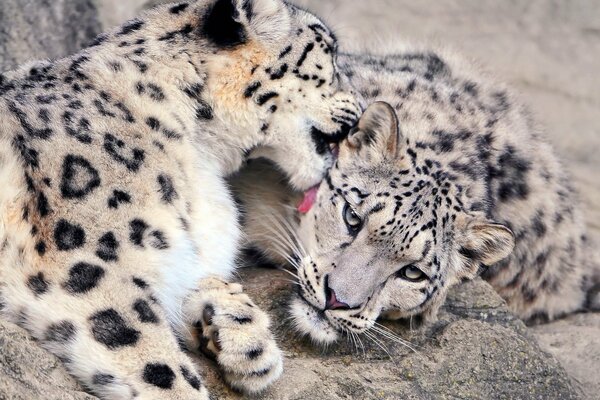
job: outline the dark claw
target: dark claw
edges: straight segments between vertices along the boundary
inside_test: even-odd
[[[214,346],[218,349],[216,350],[221,351],[222,349],[222,348],[219,342],[219,335],[218,331],[215,330],[212,335],[212,339]]]
[[[212,360],[216,360],[216,354],[211,351],[208,347],[209,342],[210,342],[208,338],[201,336],[200,338],[200,342],[198,348],[198,350],[208,358]]]
[[[204,309],[202,313],[202,316],[203,322],[206,326],[210,326],[215,313],[214,308],[213,306],[209,304]]]

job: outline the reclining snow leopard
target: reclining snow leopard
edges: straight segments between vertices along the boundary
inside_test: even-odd
[[[334,342],[344,330],[360,333],[370,329],[378,317],[405,318],[417,315],[433,319],[450,286],[481,274],[498,292],[517,315],[526,320],[550,320],[579,310],[600,309],[600,267],[586,235],[585,222],[569,176],[548,143],[540,136],[524,107],[504,88],[453,55],[410,48],[392,52],[340,55],[341,68],[370,106],[348,138],[340,144],[339,158],[319,188],[306,193],[300,208],[305,214],[299,217],[292,206],[303,197],[288,190],[276,172],[256,161],[234,179],[234,189],[245,212],[245,227],[248,243],[269,258],[296,266],[298,295],[289,307],[298,328],[317,342]]]
[[[97,38],[90,48],[63,60],[31,63],[0,77],[0,315],[26,328],[41,344],[63,360],[68,370],[92,392],[104,399],[208,399],[208,395],[188,356],[179,348],[180,344],[212,352],[230,385],[250,393],[263,389],[282,373],[281,354],[268,329],[268,318],[242,293],[239,285],[226,282],[234,270],[239,234],[236,208],[224,178],[237,170],[251,151],[273,160],[299,190],[319,183],[334,160],[327,143],[341,139],[359,118],[360,106],[336,64],[337,41],[333,33],[315,16],[279,0],[201,0],[161,6]]]

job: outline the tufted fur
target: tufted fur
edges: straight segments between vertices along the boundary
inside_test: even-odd
[[[207,0],[161,6],[97,38],[91,47],[65,60],[32,63],[0,76],[0,291],[3,316],[27,328],[44,346],[63,359],[70,372],[101,398],[120,399],[138,398],[193,399],[208,397],[188,357],[178,347],[182,341],[193,350],[211,348],[231,385],[252,393],[263,389],[281,374],[281,356],[268,329],[268,318],[240,292],[240,287],[223,282],[234,271],[239,235],[236,208],[223,177],[237,170],[254,151],[275,161],[296,188],[306,188],[320,181],[333,160],[328,143],[346,134],[361,110],[340,76],[335,63],[336,37],[314,16],[277,0]]]
[[[377,317],[402,318],[420,315],[433,319],[450,286],[481,273],[507,301],[510,308],[523,319],[533,321],[554,319],[571,312],[598,308],[599,268],[585,233],[584,219],[567,172],[531,121],[530,116],[510,92],[450,53],[407,48],[396,51],[341,56],[340,64],[366,102],[387,101],[371,105],[346,141],[341,144],[339,158],[321,186],[314,207],[299,219],[299,227],[289,229],[283,236],[293,236],[289,231],[297,231],[301,244],[286,250],[297,254],[289,261],[298,267],[299,295],[290,306],[299,329],[320,343],[334,341],[342,331],[364,332],[372,327]],[[249,241],[270,256],[281,252],[282,236],[281,224],[263,216],[270,213],[283,214],[291,223],[298,217],[287,207],[264,208],[255,176],[266,176],[257,164],[235,180],[239,197],[245,205]],[[260,180],[269,205],[295,201],[280,179]],[[345,209],[352,208],[363,221],[356,232],[344,223]],[[333,292],[339,305],[329,310],[326,305]],[[409,280],[414,267],[424,273],[421,279]],[[267,244],[264,237],[280,237]]]

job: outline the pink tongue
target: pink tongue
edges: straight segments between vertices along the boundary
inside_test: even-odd
[[[317,194],[319,188],[319,184],[307,190],[304,194],[304,198],[297,208],[300,213],[305,214],[309,212],[316,200]]]

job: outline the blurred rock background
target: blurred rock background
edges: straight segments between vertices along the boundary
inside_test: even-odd
[[[364,44],[383,43],[387,40],[402,40],[448,46],[478,61],[521,93],[573,175],[585,205],[592,234],[600,244],[600,115],[600,3],[596,0],[369,0],[296,0],[298,4],[318,12],[338,33],[342,43]],[[596,399],[600,390],[600,314],[581,314],[550,324],[527,329],[506,313],[500,301],[482,281],[455,291],[446,308],[440,324],[427,332],[415,333],[402,326],[393,327],[403,336],[422,346],[419,353],[410,353],[391,345],[391,359],[372,345],[358,355],[346,346],[321,354],[295,338],[288,341],[286,327],[277,325],[289,358],[286,376],[264,399],[340,398],[541,398],[576,398],[580,386],[586,398]],[[102,30],[122,22],[161,0],[0,0],[0,70],[6,70],[30,59],[59,57],[75,52]],[[67,398],[87,398],[65,373],[57,360],[41,350],[17,327],[0,322],[0,399]],[[261,297],[260,304],[275,313],[282,312],[278,304],[286,290],[282,276],[272,278],[276,281],[266,292],[260,272],[250,271],[247,276],[250,291]],[[221,398],[239,398],[219,385],[217,373],[209,369],[205,378]],[[538,345],[561,361],[564,370],[539,350]],[[565,381],[565,370],[573,383]]]

